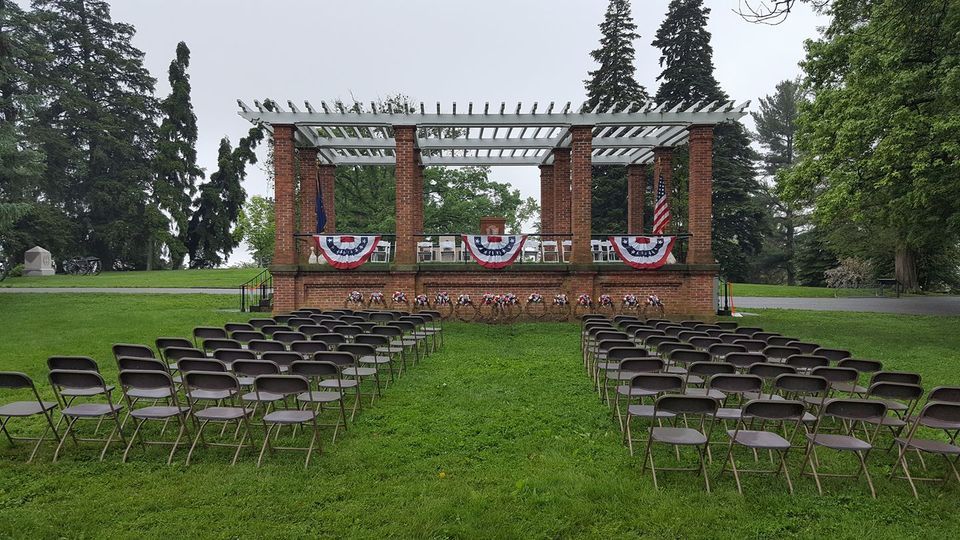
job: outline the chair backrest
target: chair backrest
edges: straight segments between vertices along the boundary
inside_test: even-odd
[[[748,336],[752,336],[754,333],[763,331],[763,329],[758,327],[738,327],[733,331],[736,333]]]
[[[213,354],[214,358],[228,365],[239,360],[253,360],[257,358],[256,352],[251,350],[233,349],[216,349]]]
[[[338,344],[346,343],[347,339],[344,335],[336,333],[331,333],[327,333],[311,335],[311,341],[316,341],[325,343],[328,347],[328,349],[334,349]]]
[[[108,396],[107,401],[113,402],[109,398],[110,391],[101,375],[97,371],[81,370],[66,370],[54,369],[49,372],[49,377],[50,383],[57,395],[58,401],[63,402],[61,395],[61,391],[65,389],[76,390],[87,390],[94,389],[99,391],[98,393]]]
[[[314,361],[323,362],[331,362],[341,367],[351,367],[355,365],[356,361],[354,356],[352,353],[345,351],[322,351],[314,354],[313,359]]]
[[[834,399],[826,402],[822,411],[821,416],[829,416],[851,421],[872,421],[877,422],[885,416],[887,411],[887,406],[884,402],[876,400],[858,399]]]
[[[669,353],[668,357],[671,363],[685,365],[700,362],[709,362],[711,358],[710,354],[704,351],[696,350],[687,348],[689,349],[676,349]]]
[[[273,340],[283,342],[281,343],[289,344],[295,341],[303,341],[308,339],[303,333],[292,331],[279,331],[281,332],[276,332],[271,336]]]
[[[330,350],[331,348],[328,344],[322,341],[311,340],[309,341],[295,341],[290,344],[290,351],[299,353],[306,359],[312,358],[313,354],[317,352]]]
[[[738,395],[749,392],[753,392],[758,393],[762,391],[763,385],[763,379],[756,375],[744,374],[717,373],[712,376],[709,382],[710,388],[729,394],[736,394]]]
[[[291,328],[297,329],[301,326],[305,326],[309,325],[311,326],[315,325],[315,321],[311,318],[307,317],[294,317],[287,322],[287,325]]]
[[[375,347],[373,345],[358,343],[345,343],[338,346],[336,350],[351,353],[357,358],[371,357],[376,355]]]
[[[760,340],[769,343],[769,339],[776,337],[781,335],[773,332],[767,332],[763,331],[761,332],[756,332],[750,336],[755,340]]]
[[[195,371],[185,372],[183,378],[184,384],[189,396],[194,390],[217,391],[228,391],[232,394],[239,393],[240,387],[238,379],[232,374],[227,372]]]
[[[267,352],[274,352],[285,351],[286,349],[285,345],[279,341],[267,340],[253,340],[248,343],[248,349],[255,351],[261,355]]]
[[[922,397],[923,393],[923,389],[921,385],[891,382],[876,382],[871,385],[868,390],[867,396],[885,399],[902,401],[912,403]]]
[[[908,384],[913,384],[917,385],[921,384],[921,376],[919,373],[896,371],[879,371],[872,374],[870,380],[871,384],[879,382],[894,382]]]
[[[826,357],[812,355],[798,354],[794,354],[787,357],[785,363],[799,370],[806,370],[808,371],[818,367],[829,366],[830,362]]]
[[[639,373],[631,378],[630,385],[632,388],[652,392],[662,393],[666,392],[670,393],[682,391],[684,383],[683,377],[677,374],[655,373]]]
[[[255,377],[254,382],[254,391],[259,399],[260,392],[279,395],[284,397],[299,394],[310,390],[310,385],[306,377],[298,374],[289,375],[269,374],[263,374]]]
[[[176,392],[173,380],[169,373],[165,371],[149,370],[137,370],[132,369],[119,372],[118,379],[120,384],[125,394],[131,390],[146,390],[169,389],[170,393],[169,398],[176,400]]]
[[[363,333],[363,328],[355,325],[349,325],[344,324],[333,327],[333,333],[338,333],[347,336],[355,336]]]
[[[216,327],[195,327],[193,330],[194,341],[201,342],[208,339],[227,338],[228,334],[224,328]]]
[[[639,318],[635,316],[631,315],[618,315],[613,318],[613,322],[618,325],[627,322],[638,322]]]
[[[799,422],[803,417],[805,410],[804,403],[800,401],[788,400],[759,399],[750,401],[743,406],[742,413],[743,420],[754,419],[777,421],[795,421]]]
[[[643,340],[644,346],[648,348],[657,348],[661,345],[665,343],[682,343],[675,336],[663,335],[658,335],[656,336],[650,336]]]
[[[689,340],[690,344],[700,349],[704,350],[708,350],[710,346],[721,343],[721,341],[719,338],[711,337],[694,337]]]
[[[355,343],[367,344],[375,346],[384,346],[388,345],[390,341],[389,337],[381,335],[366,334],[362,334],[355,337]]]
[[[664,331],[655,329],[647,327],[635,330],[632,335],[636,339],[645,342],[648,338],[656,336],[666,336]]]
[[[851,368],[854,369],[860,373],[872,373],[880,371],[883,369],[883,364],[879,361],[862,359],[846,358],[839,361],[837,365],[839,367]]]
[[[264,353],[260,356],[261,360],[267,361],[275,363],[279,367],[287,367],[291,366],[293,362],[303,360],[303,356],[297,352],[289,351],[271,351]]]
[[[737,341],[743,340],[748,338],[741,334],[734,333],[728,332],[724,332],[714,336],[719,338],[723,343],[728,344],[732,344]]]
[[[400,337],[403,333],[401,329],[389,326],[378,326],[372,329],[372,335],[381,335],[389,337]]]
[[[917,424],[937,429],[960,430],[960,403],[943,401],[937,401],[933,402],[928,402],[921,410],[917,416]]]
[[[960,386],[939,386],[932,389],[928,395],[928,401],[935,401],[953,403],[960,403]]]
[[[643,358],[651,356],[646,349],[634,346],[618,346],[607,349],[607,360],[612,361],[621,361],[630,358]]]
[[[825,398],[829,390],[830,384],[826,378],[819,376],[811,375],[792,374],[788,373],[777,376],[774,381],[774,388],[787,395],[821,395]]]
[[[274,321],[279,324],[285,325],[290,319],[294,318],[294,316],[290,314],[278,314],[273,316]]]
[[[321,325],[313,324],[311,325],[303,325],[297,328],[297,332],[298,331],[303,334],[309,338],[314,335],[326,333],[328,332],[328,329]]]
[[[344,315],[340,320],[351,325],[358,323],[365,322],[366,320],[364,317],[355,315]]]
[[[164,350],[164,358],[169,362],[177,362],[184,358],[206,358],[206,354],[201,350],[194,347],[169,347]]]
[[[733,344],[743,346],[750,352],[763,352],[767,347],[765,342],[760,340],[746,339],[735,340]]]
[[[34,396],[38,403],[43,402],[32,379],[22,372],[6,371],[0,371],[0,389],[21,390],[19,389],[30,388]]]
[[[832,383],[848,383],[857,381],[859,373],[851,368],[831,367],[817,367],[812,370],[811,374],[823,377]]]
[[[707,361],[699,361],[688,364],[688,377],[692,375],[703,377],[705,379],[709,379],[718,374],[734,374],[736,368],[732,364]]]
[[[773,346],[789,346],[792,342],[799,341],[797,338],[778,335],[775,335],[770,337],[766,340],[768,345]]]
[[[275,324],[273,325],[266,325],[261,327],[260,331],[264,333],[267,336],[271,338],[274,333],[279,332],[289,331],[290,329],[287,325]]]
[[[133,370],[138,371],[159,371],[167,373],[168,367],[164,362],[154,358],[148,358],[126,357],[120,356],[117,360],[118,368],[120,372]]]
[[[272,318],[254,318],[249,320],[249,324],[255,328],[259,329],[265,326],[271,325],[275,325],[276,321]]]
[[[760,351],[770,360],[784,360],[794,355],[801,355],[802,351],[798,348],[786,346],[769,345]]]
[[[682,333],[690,331],[690,329],[682,326],[677,325],[674,325],[663,328],[666,335],[670,336],[677,337]]]
[[[695,338],[702,337],[709,337],[709,335],[704,332],[700,332],[688,329],[677,334],[677,336],[681,341],[688,342]]]
[[[711,337],[717,337],[718,339],[723,335],[729,333],[729,331],[725,329],[716,328],[712,328],[705,331]]]
[[[609,329],[601,329],[594,333],[593,334],[593,339],[598,342],[605,340],[612,340],[617,339],[622,340],[629,339],[629,337],[626,333],[611,328]]]
[[[813,352],[813,354],[826,357],[833,362],[838,362],[843,359],[851,357],[850,351],[839,349],[828,348],[820,347]]]
[[[655,407],[655,411],[664,411],[676,414],[697,415],[714,415],[719,407],[718,402],[714,399],[707,397],[687,395],[665,395],[660,397],[656,400]]]
[[[115,359],[123,356],[127,357],[148,358],[155,358],[156,356],[152,348],[139,344],[118,343],[112,345],[112,349]]]
[[[383,323],[393,321],[396,317],[391,312],[378,311],[370,314],[370,320],[374,322]]]
[[[706,332],[709,330],[716,329],[720,329],[720,327],[714,324],[700,323],[692,328],[696,331]]]
[[[203,340],[203,347],[204,351],[214,351],[218,349],[242,349],[242,344],[236,340],[224,338],[213,338]]]
[[[658,320],[655,323],[649,320],[646,322],[649,324],[653,324],[654,328],[664,330],[677,324],[672,321],[666,320]]]
[[[654,373],[663,371],[665,363],[662,359],[654,357],[636,357],[625,359],[620,363],[619,368],[621,372],[644,373]]]
[[[696,320],[684,320],[679,323],[682,326],[692,329],[701,324],[702,324],[702,321]]]
[[[229,333],[240,331],[252,331],[255,329],[253,325],[249,323],[229,322],[224,325],[224,329]]]
[[[158,337],[155,341],[156,350],[162,358],[166,358],[164,350],[171,347],[194,348],[194,342],[190,339],[179,337]]]
[[[388,326],[392,326],[401,329],[406,335],[415,331],[416,326],[413,322],[396,320],[391,322],[387,323]]]
[[[326,313],[320,313],[318,314],[314,314],[309,317],[314,321],[315,324],[319,324],[325,321],[331,320],[335,320],[338,318],[332,314]]]
[[[634,348],[635,344],[632,340],[620,338],[618,339],[606,339],[602,340],[597,343],[597,352],[601,354],[606,353],[613,348],[620,348],[625,347]]]
[[[96,362],[91,358],[84,356],[50,356],[47,361],[48,370],[86,371],[99,372],[99,368]]]
[[[266,339],[265,333],[255,330],[241,330],[232,332],[231,331],[230,338],[241,343],[248,343],[254,340],[262,340]]]
[[[237,360],[231,367],[233,372],[239,375],[254,377],[261,375],[280,374],[279,365],[271,361],[263,360]]]
[[[781,364],[763,363],[758,363],[750,366],[748,370],[748,374],[756,375],[766,380],[772,381],[784,374],[794,374],[797,372],[793,367]]]
[[[182,358],[177,363],[177,368],[181,373],[185,373],[193,371],[214,372],[228,372],[226,365],[223,361],[215,359]]]
[[[722,359],[740,369],[748,368],[754,364],[766,362],[766,357],[760,353],[740,352],[733,352],[725,355]]]
[[[746,348],[741,345],[726,343],[721,343],[710,346],[708,349],[709,354],[716,359],[720,359],[731,353],[744,353],[749,352]]]
[[[315,378],[319,379],[334,378],[339,378],[340,374],[341,366],[331,361],[297,360],[290,364],[290,373],[307,377],[311,379]]]
[[[820,348],[819,344],[809,342],[797,341],[792,341],[787,345],[800,349],[802,354],[815,354],[815,351]]]

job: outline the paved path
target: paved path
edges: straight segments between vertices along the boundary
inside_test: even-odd
[[[776,308],[810,310],[862,312],[874,312],[921,315],[960,316],[960,296],[908,296],[899,298],[872,297],[856,298],[789,298],[767,297],[740,297],[734,299],[735,308],[739,309],[756,308]]]
[[[0,287],[0,293],[109,293],[132,294],[202,294],[225,295],[239,295],[239,288],[147,288],[121,287],[107,288],[85,287],[64,287],[60,288],[50,287],[40,287],[6,288]]]

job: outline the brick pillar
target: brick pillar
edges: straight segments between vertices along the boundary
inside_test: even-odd
[[[554,192],[554,165],[541,165],[540,168],[541,217],[540,233],[551,233],[556,232],[555,218],[554,211],[555,207]]]
[[[316,207],[315,202],[318,188],[317,157],[317,150],[313,148],[300,148],[298,152],[298,157],[300,173],[299,183],[300,191],[299,201],[300,211],[300,218],[298,232],[303,233],[316,233]]]
[[[555,232],[562,233],[571,233],[571,228],[571,187],[570,162],[571,150],[567,148],[558,148],[554,151],[554,198]],[[570,237],[561,237],[557,240],[566,240]]]
[[[656,193],[659,180],[662,175],[664,180],[667,197],[668,205],[671,215],[671,222],[673,220],[675,209],[671,203],[672,199],[672,167],[673,149],[670,147],[656,147],[654,151],[653,183],[654,201],[655,205]],[[668,223],[667,231],[673,230]]]
[[[591,237],[592,203],[592,126],[572,126],[571,131],[571,168],[570,220],[573,236],[572,254],[571,262],[575,264],[589,264],[593,262],[590,243]]]
[[[715,262],[712,252],[712,160],[713,126],[690,126],[689,131],[689,207],[688,230],[692,235],[688,251],[687,262],[691,264],[711,264]]]
[[[395,175],[396,179],[396,232],[395,263],[402,265],[412,265],[416,263],[415,239],[416,199],[416,186],[417,166],[415,152],[415,126],[394,126],[396,165]]]
[[[292,265],[296,264],[295,244],[293,235],[295,231],[296,199],[295,194],[294,125],[277,124],[273,126],[274,150],[275,215],[275,251],[273,261],[274,265]]]
[[[326,222],[323,233],[332,233],[336,232],[336,210],[335,187],[335,174],[336,166],[331,164],[321,164],[318,168],[319,184],[325,212],[326,216]],[[315,227],[315,219],[313,227]]]
[[[644,206],[644,200],[647,182],[646,184],[647,166],[644,164],[638,165],[634,164],[627,167],[627,185],[628,189],[627,204],[628,208],[627,215],[627,230],[628,234],[635,235],[643,233]]]
[[[414,153],[416,161],[414,169],[415,176],[414,181],[414,203],[415,207],[414,226],[414,233],[423,233],[424,207],[424,167],[421,163],[421,154],[418,148]],[[416,240],[420,239],[418,236]]]

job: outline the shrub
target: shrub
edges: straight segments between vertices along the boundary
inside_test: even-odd
[[[853,257],[849,257],[841,260],[840,265],[825,272],[826,282],[827,286],[833,288],[863,288],[872,283],[874,279],[874,268],[870,261]]]

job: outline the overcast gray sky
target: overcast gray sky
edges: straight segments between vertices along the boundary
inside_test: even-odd
[[[584,98],[583,80],[595,66],[588,52],[597,47],[607,0],[165,0],[112,0],[113,19],[133,24],[138,29],[133,43],[146,53],[146,66],[158,80],[158,97],[168,93],[166,71],[178,41],[185,41],[191,49],[192,98],[199,124],[198,159],[209,175],[215,168],[218,140],[225,135],[235,142],[250,126],[237,115],[236,98],[249,102],[266,97],[297,102],[354,97],[366,102],[399,92],[426,103],[509,102],[581,102]],[[817,25],[826,24],[803,4],[780,26],[751,25],[732,12],[739,0],[708,0],[716,75],[723,89],[735,100],[753,100],[770,93],[778,81],[798,76],[804,39],[815,37]],[[640,37],[635,43],[637,78],[652,94],[656,91],[659,53],[650,43],[666,12],[669,0],[633,0],[632,9]],[[538,172],[534,167],[495,167],[493,177],[517,186],[524,196],[539,197]],[[265,177],[260,170],[251,170],[245,187],[249,194],[268,194]],[[245,252],[231,260],[247,259]]]

